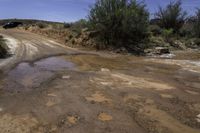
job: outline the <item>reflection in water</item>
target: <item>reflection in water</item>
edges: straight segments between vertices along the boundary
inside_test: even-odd
[[[196,60],[185,60],[169,59],[151,58],[143,57],[127,56],[105,57],[98,56],[92,55],[75,55],[71,56],[52,57],[43,59],[33,63],[21,63],[15,68],[8,73],[7,77],[4,78],[4,82],[1,88],[3,88],[6,90],[28,90],[39,87],[41,84],[49,82],[54,76],[57,72],[62,72],[66,70],[76,70],[78,66],[79,71],[85,71],[83,72],[91,71],[95,71],[101,73],[102,68],[104,68],[103,70],[107,72],[115,72],[122,73],[133,76],[151,79],[165,79],[169,82],[167,78],[171,77],[170,78],[170,82],[174,78],[180,82],[184,83],[187,86],[191,86],[196,88],[200,85],[196,83],[199,81],[199,75],[194,75],[194,73],[190,74],[191,71],[196,72],[200,72],[200,61]],[[188,79],[193,79],[193,81],[190,81],[190,84],[187,83]],[[106,81],[104,84],[108,84]]]
[[[6,89],[11,89],[16,88],[20,90],[29,89],[39,87],[42,83],[47,81],[51,79],[54,75],[54,72],[57,71],[70,70],[74,70],[75,66],[74,64],[65,60],[61,58],[53,57],[45,59],[36,62],[34,63],[21,63],[15,68],[8,73],[8,75],[5,80]]]
[[[56,71],[68,69],[74,69],[75,67],[76,66],[72,63],[61,58],[53,57],[45,59],[44,59],[40,61],[34,63],[34,64],[37,68],[46,70],[51,71]]]

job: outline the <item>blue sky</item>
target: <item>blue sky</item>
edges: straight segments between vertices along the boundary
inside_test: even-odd
[[[13,18],[37,19],[47,20],[51,21],[70,22],[75,21],[79,19],[84,18],[87,16],[89,10],[89,6],[90,6],[96,1],[94,0],[0,0],[0,19]],[[157,10],[159,5],[164,6],[172,0],[145,0],[146,5],[147,3],[148,10],[152,13],[153,13]],[[183,4],[183,8],[189,12],[190,14],[194,14],[195,8],[199,7],[200,9],[200,0],[182,0]]]

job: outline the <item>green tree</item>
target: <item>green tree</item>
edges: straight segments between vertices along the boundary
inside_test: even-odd
[[[98,0],[92,8],[89,15],[89,28],[97,32],[98,32],[98,36],[103,42],[106,46],[111,46],[120,47],[122,46],[130,48],[138,47],[139,42],[140,42],[147,36],[149,20],[149,14],[145,7],[146,7],[144,3],[139,3],[135,0]]]
[[[196,37],[200,38],[200,9],[197,9],[195,18],[194,27],[193,25],[194,32]]]
[[[168,4],[165,8],[159,7],[159,11],[155,14],[155,16],[159,21],[159,26],[165,29],[174,29],[172,30],[176,33],[178,33],[180,29],[183,25],[185,21],[187,14],[182,8],[181,5],[182,4],[181,1],[178,1],[174,2],[170,2],[170,4]]]

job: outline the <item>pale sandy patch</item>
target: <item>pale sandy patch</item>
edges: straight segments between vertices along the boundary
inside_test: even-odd
[[[169,98],[169,99],[173,98],[173,96],[168,94],[161,94],[159,95],[163,98]]]
[[[53,93],[49,93],[48,96],[52,97],[56,97],[57,95]]]
[[[121,79],[123,81],[126,83],[128,83],[126,84],[133,87],[142,88],[151,88],[159,91],[166,90],[175,89],[174,87],[168,84],[156,81],[154,81],[151,79],[136,77],[123,74],[117,73],[115,74],[111,74],[112,77]]]
[[[114,118],[112,116],[106,113],[101,113],[98,115],[98,119],[102,121],[110,121]]]
[[[74,116],[68,116],[67,119],[69,123],[74,125],[78,122],[78,118]]]
[[[199,95],[199,93],[194,91],[189,90],[185,90],[186,92],[192,95]]]
[[[97,91],[96,93],[91,95],[90,97],[86,97],[87,102],[88,101],[91,101],[101,103],[110,103],[111,101],[111,99],[106,98],[103,94]]]

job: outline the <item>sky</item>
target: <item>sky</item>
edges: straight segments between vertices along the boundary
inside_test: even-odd
[[[94,4],[95,0],[0,0],[0,19],[15,18],[32,19],[36,19],[52,21],[63,22],[73,22],[86,17],[92,4]],[[147,7],[151,14],[155,13],[158,10],[158,6],[166,6],[171,0],[144,0],[147,5]],[[194,14],[196,8],[200,8],[200,0],[182,0],[183,5],[182,5],[185,10],[189,12],[189,14]]]

